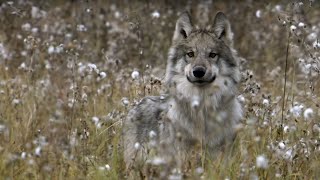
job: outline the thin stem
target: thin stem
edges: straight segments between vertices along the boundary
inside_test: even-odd
[[[281,121],[281,131],[280,129],[281,135],[281,139],[283,139],[283,130],[282,132],[283,124],[284,117],[285,105],[285,98],[286,92],[287,76],[288,62],[289,50],[289,46],[291,35],[291,30],[289,30],[289,33],[287,41],[286,53],[285,68],[285,75],[284,79],[285,78],[283,94],[282,112]]]

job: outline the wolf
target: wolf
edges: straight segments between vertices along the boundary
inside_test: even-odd
[[[188,12],[183,12],[177,20],[171,46],[168,55],[166,72],[164,80],[168,93],[160,96],[152,96],[144,97],[128,114],[123,127],[124,159],[128,167],[138,160],[148,160],[148,148],[150,144],[150,139],[161,147],[162,155],[167,156],[171,154],[173,158],[186,159],[194,151],[195,147],[200,147],[206,151],[209,155],[215,154],[215,152],[223,150],[224,145],[230,143],[234,140],[236,133],[236,127],[242,117],[242,108],[237,99],[237,87],[241,78],[239,64],[239,59],[236,52],[233,47],[233,34],[230,23],[225,14],[221,12],[217,13],[210,28],[195,28]]]

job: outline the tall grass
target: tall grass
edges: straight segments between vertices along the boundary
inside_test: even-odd
[[[319,165],[320,140],[319,103],[320,44],[319,3],[314,1],[289,2],[285,1],[259,2],[196,2],[190,1],[181,3],[171,2],[118,2],[98,0],[94,2],[88,1],[16,1],[1,2],[0,13],[0,179],[130,179],[159,177],[164,170],[168,178],[213,179],[275,179],[316,179],[320,176]],[[194,162],[182,172],[169,166],[162,167],[149,166],[139,169],[126,170],[123,160],[121,128],[128,111],[144,95],[159,94],[164,87],[161,83],[165,69],[167,53],[178,13],[186,9],[191,12],[195,23],[201,25],[208,25],[217,11],[223,11],[230,19],[235,36],[235,46],[241,56],[242,82],[240,86],[239,98],[245,110],[245,115],[230,154],[221,153],[213,160],[203,161],[203,167]],[[286,35],[291,32],[290,42]]]

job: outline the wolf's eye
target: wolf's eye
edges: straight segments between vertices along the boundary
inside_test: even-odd
[[[192,58],[193,56],[194,58],[194,52],[190,51],[192,52],[189,52],[187,53],[188,57]]]
[[[211,52],[209,55],[210,58],[214,58],[217,54]]]

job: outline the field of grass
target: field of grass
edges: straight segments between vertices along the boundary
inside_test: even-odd
[[[106,1],[100,0],[16,1],[0,2],[0,179],[138,179],[142,178],[187,179],[320,179],[320,54],[320,3],[315,0],[295,1],[257,1],[247,0],[239,2],[193,1],[178,2],[172,1]],[[121,128],[127,113],[141,98],[149,94],[156,95],[165,88],[162,83],[167,57],[176,20],[179,13],[185,10],[190,11],[196,24],[202,26],[209,25],[217,11],[223,11],[230,20],[234,34],[234,45],[241,57],[242,82],[239,88],[239,99],[243,105],[245,114],[237,137],[233,146],[233,152],[227,161],[223,153],[203,166],[192,166],[183,172],[175,168],[152,167],[152,173],[146,173],[141,169],[126,170],[123,160]]]

